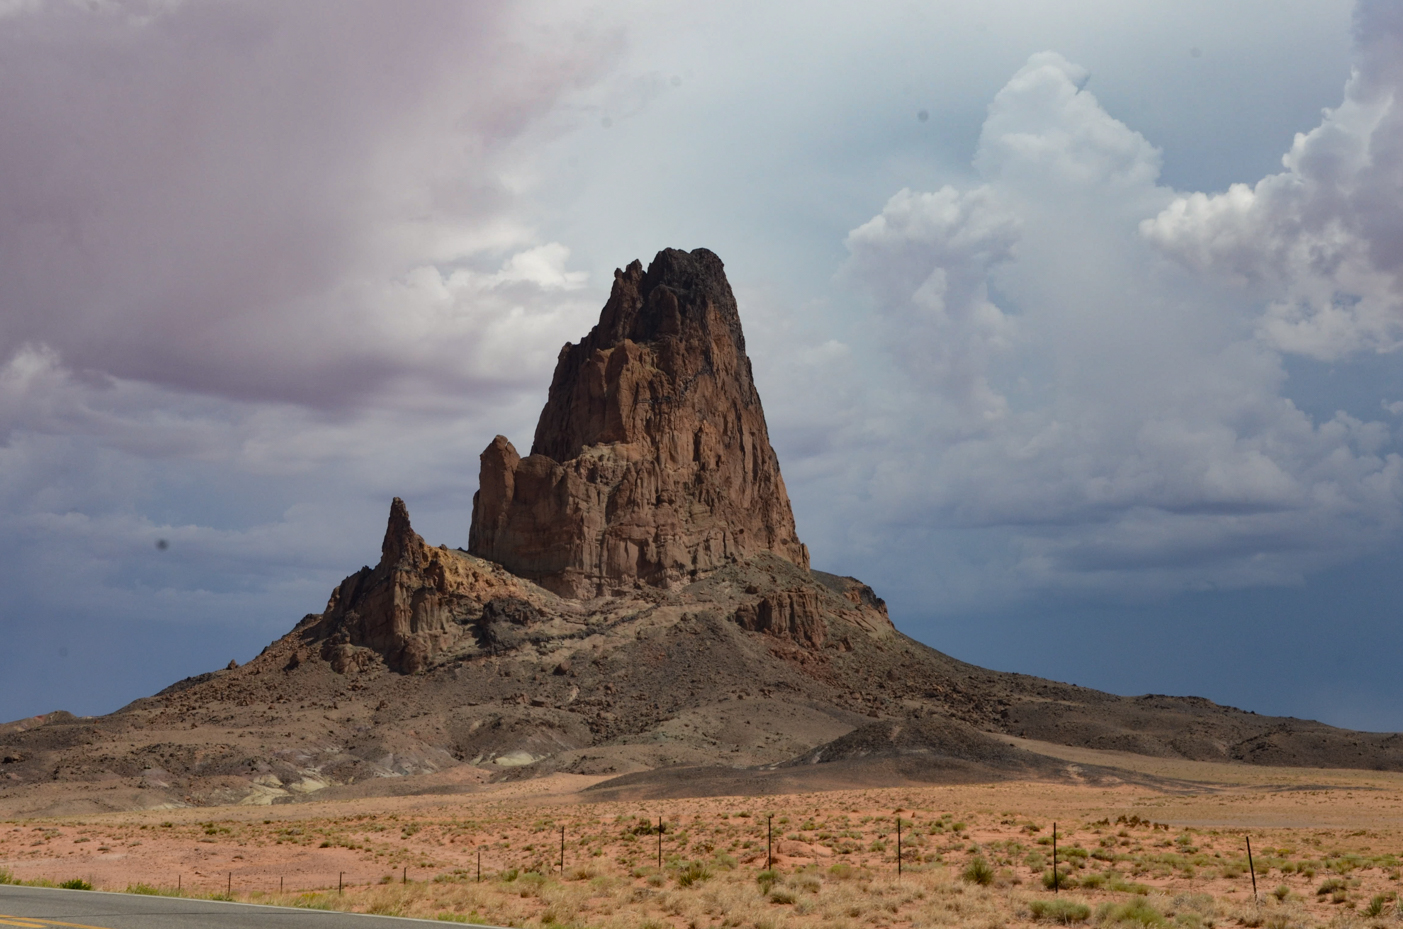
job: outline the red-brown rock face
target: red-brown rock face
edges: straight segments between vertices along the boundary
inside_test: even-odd
[[[615,275],[614,289],[595,328],[579,343],[563,347],[530,455],[524,459],[499,435],[483,453],[469,541],[469,551],[563,595],[586,598],[637,585],[671,587],[765,550],[807,568],[808,552],[797,538],[792,512],[752,376],[735,301],[718,257],[703,248],[688,253],[670,249],[659,252],[645,273],[637,260]]]
[[[393,669],[411,673],[425,668],[432,657],[469,634],[466,626],[481,616],[486,605],[522,595],[523,584],[496,566],[443,547],[430,547],[412,528],[404,502],[394,498],[378,566],[365,568],[345,579],[332,594],[324,612],[308,619],[317,622],[313,637],[321,641],[323,657],[340,673],[381,658]]]

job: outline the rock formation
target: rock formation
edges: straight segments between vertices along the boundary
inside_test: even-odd
[[[410,673],[423,669],[433,657],[469,634],[476,634],[500,612],[516,618],[513,606],[523,592],[523,585],[499,567],[443,546],[431,548],[411,527],[406,506],[400,498],[393,500],[379,564],[373,569],[367,566],[344,580],[332,593],[324,613],[308,617],[308,637],[322,642],[321,655],[339,674],[381,660],[392,669]]]
[[[565,596],[588,598],[638,586],[670,588],[767,551],[806,568],[809,554],[800,541],[752,375],[737,308],[720,259],[709,250],[659,252],[645,273],[637,260],[615,275],[613,290],[597,325],[581,342],[563,347],[529,455],[523,460],[509,441],[499,435],[481,455],[480,488],[475,498],[468,551]]]

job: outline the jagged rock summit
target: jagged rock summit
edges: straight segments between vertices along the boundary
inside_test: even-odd
[[[639,586],[672,588],[765,551],[807,569],[809,553],[797,537],[793,515],[752,375],[736,303],[719,258],[711,251],[664,249],[645,271],[637,260],[615,274],[614,288],[597,325],[582,341],[562,348],[529,456],[522,459],[507,438],[498,436],[481,455],[480,488],[475,498],[468,550],[563,596],[585,599]]]

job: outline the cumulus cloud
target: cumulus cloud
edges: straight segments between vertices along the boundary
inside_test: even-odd
[[[900,425],[872,463],[860,504],[881,524],[927,551],[976,550],[977,600],[1007,592],[1052,588],[1142,591],[1285,583],[1320,565],[1367,549],[1396,532],[1403,498],[1403,465],[1386,426],[1343,415],[1314,422],[1284,395],[1286,380],[1278,344],[1255,337],[1256,309],[1232,288],[1190,268],[1161,261],[1162,235],[1140,233],[1145,218],[1175,216],[1175,194],[1158,184],[1160,153],[1143,137],[1105,112],[1087,86],[1087,72],[1053,53],[1032,57],[992,102],[975,159],[983,184],[925,194],[902,190],[878,216],[849,234],[846,274],[864,287],[910,387],[889,414]],[[980,413],[952,418],[952,408]]]
[[[1019,224],[987,187],[962,193],[948,186],[934,193],[915,193],[906,188],[892,197],[880,215],[850,233],[846,240],[851,257],[846,272],[869,283],[878,294],[877,306],[892,337],[888,344],[916,383],[930,390],[933,398],[949,402],[960,416],[980,423],[999,418],[1006,413],[1007,401],[988,384],[988,369],[994,357],[1008,349],[1016,337],[1014,322],[988,299],[988,277],[993,267],[1010,259]]]
[[[1258,323],[1258,337],[1275,349],[1331,362],[1361,351],[1391,352],[1403,347],[1403,219],[1397,207],[1403,199],[1403,9],[1387,0],[1362,0],[1355,10],[1356,65],[1340,105],[1327,111],[1319,127],[1298,135],[1283,160],[1284,172],[1216,194],[1196,193],[1180,196],[1161,213],[1144,221],[1140,230],[1150,240],[1192,269],[1214,273],[1236,283],[1243,293],[1266,304]]]

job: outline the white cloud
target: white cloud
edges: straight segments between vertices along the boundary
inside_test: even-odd
[[[1010,349],[1017,335],[1013,322],[989,299],[987,281],[991,270],[1011,257],[1019,225],[986,186],[963,194],[948,186],[934,193],[897,192],[877,217],[849,233],[847,244],[851,257],[845,272],[869,283],[878,295],[877,306],[891,338],[888,345],[917,384],[931,391],[930,397],[956,406],[960,418],[982,423],[1003,417],[1008,404],[988,383],[988,369],[995,356]]]
[[[886,344],[910,379],[888,385],[897,403],[870,409],[890,438],[871,446],[868,473],[850,467],[844,476],[864,488],[853,495],[873,532],[912,539],[906,544],[929,551],[977,550],[960,596],[941,595],[948,609],[1046,587],[1131,592],[1291,582],[1313,568],[1369,550],[1397,532],[1403,496],[1403,465],[1386,426],[1343,415],[1315,423],[1283,395],[1286,379],[1277,345],[1254,338],[1255,308],[1234,291],[1193,270],[1164,263],[1139,225],[1175,198],[1157,183],[1160,153],[1138,134],[1107,114],[1085,86],[1086,72],[1051,53],[1035,55],[994,99],[975,160],[984,183],[970,189],[896,194],[880,215],[850,233],[847,273],[871,294]],[[973,405],[982,415],[951,416]]]
[[[1283,161],[1286,170],[1250,185],[1236,184],[1221,194],[1194,193],[1178,197],[1161,214],[1142,223],[1142,234],[1194,270],[1213,272],[1237,283],[1244,294],[1266,303],[1257,327],[1260,339],[1278,350],[1331,361],[1362,351],[1393,352],[1403,347],[1403,223],[1397,206],[1403,199],[1403,22],[1394,2],[1360,2],[1356,12],[1357,64],[1340,106],[1326,111],[1324,121],[1312,131],[1298,134]]]

